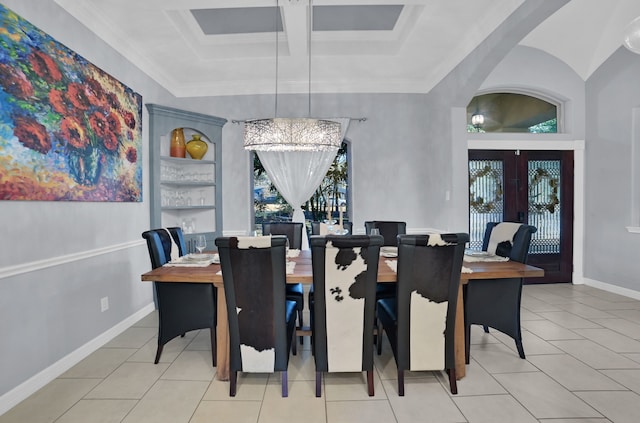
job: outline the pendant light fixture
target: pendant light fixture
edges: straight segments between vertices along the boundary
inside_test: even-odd
[[[294,118],[278,117],[278,68],[279,64],[278,31],[277,23],[280,12],[279,1],[276,2],[276,70],[275,93],[275,118],[249,120],[245,121],[244,134],[244,148],[248,150],[261,151],[317,151],[338,150],[341,145],[342,139],[341,126],[339,122],[321,119],[311,118],[311,45],[312,17],[313,9],[312,0],[309,0],[307,31],[308,63],[308,118]]]

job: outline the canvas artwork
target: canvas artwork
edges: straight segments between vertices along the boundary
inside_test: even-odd
[[[141,124],[142,100],[140,95],[0,4],[0,200],[11,200],[133,202],[142,202]]]

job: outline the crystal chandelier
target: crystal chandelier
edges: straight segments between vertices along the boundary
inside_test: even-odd
[[[640,16],[635,18],[632,22],[628,24],[624,31],[624,40],[623,44],[626,48],[635,53],[640,54]]]
[[[317,151],[338,149],[341,144],[341,125],[337,122],[319,119],[307,118],[275,118],[271,119],[261,119],[246,121],[244,131],[244,148],[249,150],[268,151]]]
[[[275,117],[268,119],[257,119],[245,121],[244,134],[244,146],[245,150],[264,151],[323,151],[338,150],[342,143],[341,123],[333,121],[313,118],[277,118],[278,52],[278,16],[280,12],[279,2],[276,1],[276,67],[275,100]],[[312,0],[309,0],[308,23],[308,31],[307,38],[308,46],[309,78],[308,111],[310,117],[311,111],[311,48]]]

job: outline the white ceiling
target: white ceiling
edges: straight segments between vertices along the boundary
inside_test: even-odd
[[[278,54],[278,93],[308,93],[311,79],[311,92],[390,92],[421,93],[429,91],[510,14],[521,4],[522,0],[314,0],[313,6],[348,5],[404,5],[393,30],[313,31],[311,38],[311,61],[308,52],[308,0],[280,0],[283,31],[279,33]],[[276,36],[273,31],[206,35],[190,11],[196,9],[274,7],[277,0],[54,0],[151,77],[178,97],[273,93],[276,89]],[[521,44],[543,50],[563,61],[585,80],[621,45],[623,28],[640,13],[640,0],[572,0],[522,40]],[[251,25],[250,14],[241,12],[230,18],[229,28],[243,28]]]

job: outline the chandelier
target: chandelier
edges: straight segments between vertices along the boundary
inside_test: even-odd
[[[249,120],[245,121],[244,134],[244,146],[245,150],[264,151],[325,151],[338,150],[341,145],[342,139],[341,124],[335,121],[313,118],[279,118],[277,113],[278,81],[278,18],[280,11],[279,2],[276,1],[276,24],[275,28],[276,40],[276,70],[275,93],[275,118]],[[312,13],[313,9],[312,0],[309,0],[308,23],[307,27],[308,61],[309,73],[308,114],[311,115],[311,39]]]
[[[625,29],[624,32],[625,35],[623,44],[626,48],[635,53],[640,54],[640,16],[629,23]]]

